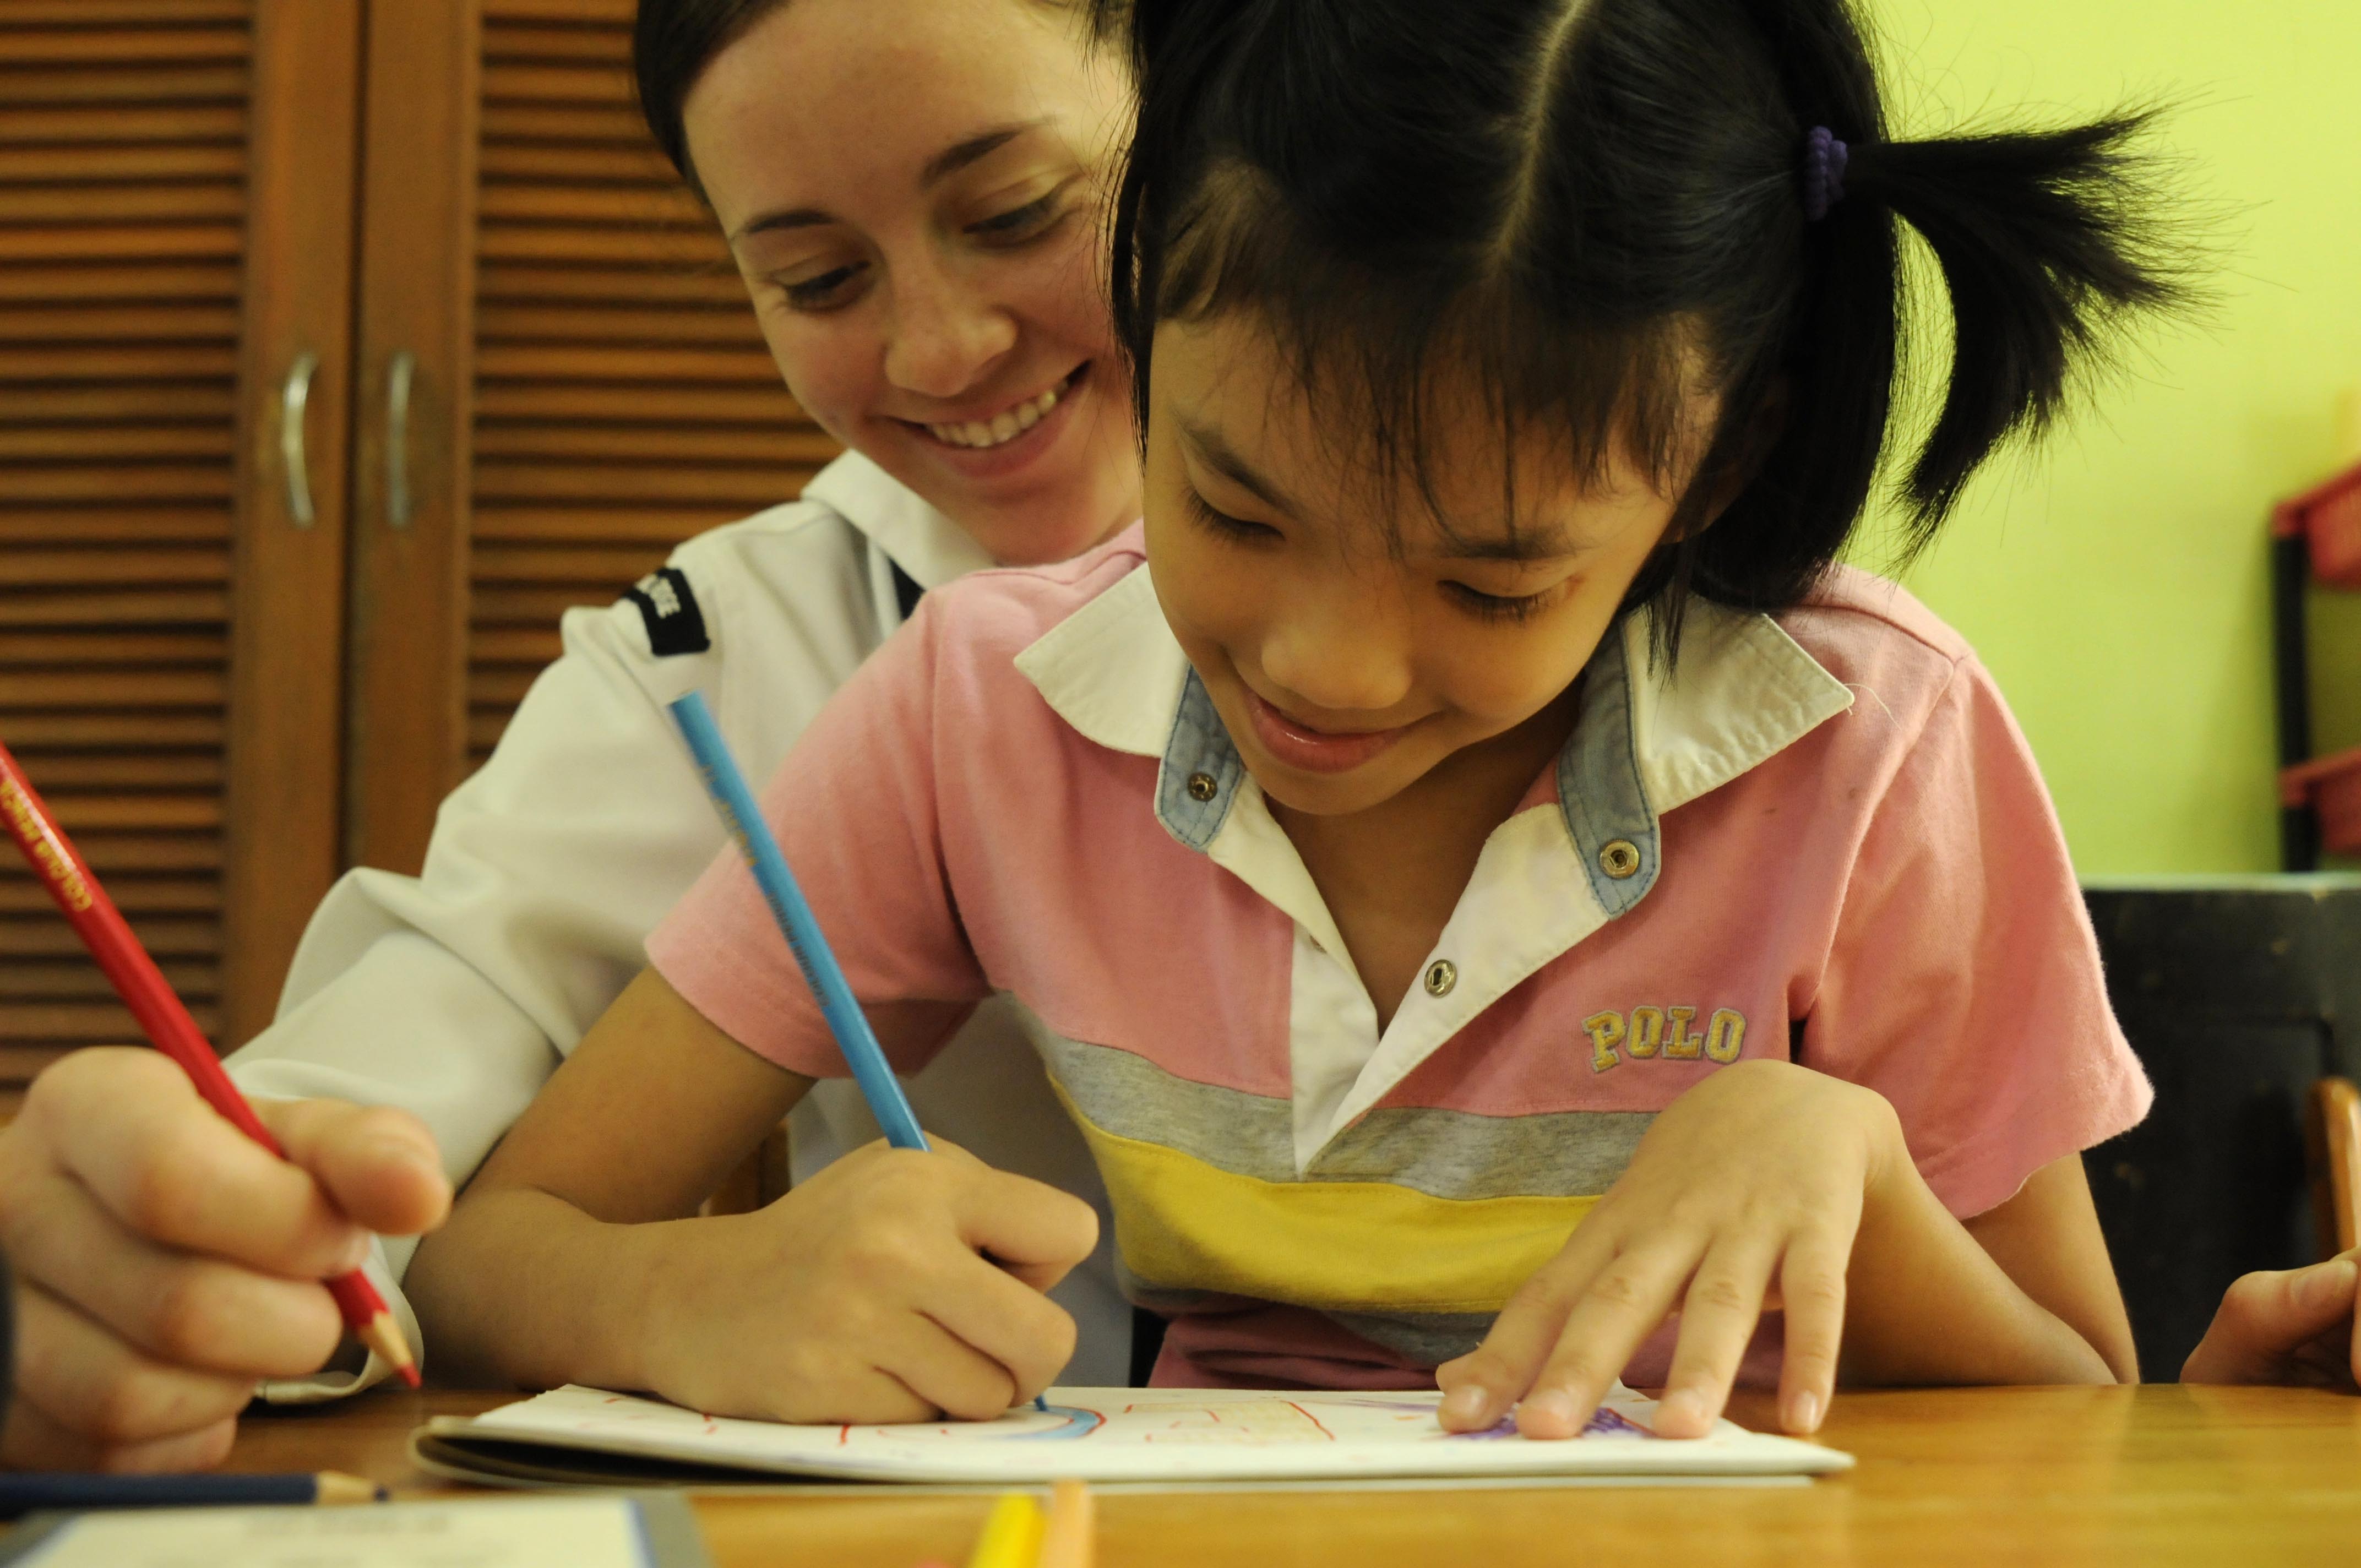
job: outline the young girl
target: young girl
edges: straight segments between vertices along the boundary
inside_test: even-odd
[[[1958,345],[1939,417],[1904,481],[1922,541],[1998,442],[2048,422],[2076,357],[2173,290],[2137,241],[2143,198],[2124,160],[2136,125],[1893,143],[1856,20],[1843,0],[1143,0],[1130,8],[1141,115],[1115,225],[1116,317],[1134,356],[1146,446],[1145,529],[1061,569],[990,574],[938,595],[818,721],[772,785],[766,808],[891,1056],[914,1069],[982,998],[1012,991],[1044,1020],[1049,1072],[1105,1176],[1127,1288],[1172,1321],[1159,1380],[1224,1385],[1443,1386],[1446,1425],[1571,1436],[1615,1375],[1667,1385],[1662,1431],[1704,1432],[1739,1375],[1779,1376],[1784,1425],[1816,1427],[1837,1382],[2100,1381],[2134,1376],[2128,1333],[2077,1155],[2139,1117],[2148,1091],[2112,1019],[2065,850],[2025,745],[1971,652],[1897,587],[1833,566],[1889,447],[1904,299],[1896,218],[1927,239],[1949,283]],[[991,1415],[1055,1375],[1064,1346],[1035,1291],[1090,1244],[1082,1225],[997,1206],[958,1154],[870,1153],[823,1176],[801,1211],[697,1228],[666,1223],[839,1057],[748,877],[725,855],[650,941],[653,966],[599,1024],[418,1257],[412,1292],[444,1343],[506,1378],[648,1387],[701,1409],[823,1420]]]

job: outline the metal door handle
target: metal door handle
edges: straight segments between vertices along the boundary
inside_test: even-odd
[[[315,517],[308,474],[305,434],[305,419],[311,381],[319,363],[316,354],[306,350],[293,361],[283,382],[280,414],[280,446],[287,490],[288,509],[294,525],[309,528]]]
[[[388,371],[385,445],[386,484],[386,512],[389,524],[395,529],[406,529],[412,521],[412,501],[409,486],[407,440],[411,398],[416,366],[415,355],[403,350],[392,356]]]

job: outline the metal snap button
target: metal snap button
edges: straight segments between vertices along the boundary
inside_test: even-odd
[[[1634,875],[1641,866],[1641,854],[1636,846],[1628,840],[1619,839],[1606,843],[1599,851],[1598,861],[1601,868],[1611,879],[1623,880]]]
[[[1202,771],[1191,774],[1186,782],[1187,792],[1193,800],[1201,803],[1212,801],[1218,792],[1217,781],[1210,774]]]
[[[1457,975],[1455,965],[1446,959],[1437,959],[1426,970],[1423,979],[1423,986],[1429,995],[1439,998],[1445,996],[1455,988]]]

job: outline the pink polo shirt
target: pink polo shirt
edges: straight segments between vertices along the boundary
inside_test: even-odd
[[[1039,1019],[1047,1070],[1106,1177],[1126,1290],[1173,1320],[1159,1382],[1409,1387],[1477,1342],[1510,1293],[1554,1252],[1620,1173],[1655,1113],[1722,1064],[1786,1057],[1885,1095],[1929,1186],[1962,1218],[2004,1201],[2036,1170],[2137,1122],[2150,1092],[2107,1007],[2094,941],[2053,813],[2023,739],[1972,652],[1899,587],[1847,569],[1807,606],[1773,619],[1695,603],[1675,671],[1651,664],[1644,617],[1629,617],[1594,655],[1566,748],[1496,830],[1412,992],[1382,1030],[1324,905],[1160,617],[1136,532],[1057,568],[981,573],[935,593],[815,722],[766,792],[763,806],[864,1004],[1017,995]],[[689,1002],[749,1049],[805,1076],[842,1076],[841,1060],[749,874],[725,854],[649,941],[652,960]],[[1661,1378],[1663,1335],[1626,1374]]]

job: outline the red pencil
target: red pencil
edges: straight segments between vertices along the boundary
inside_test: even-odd
[[[0,818],[150,1041],[188,1073],[200,1095],[218,1113],[271,1153],[284,1158],[284,1151],[228,1077],[205,1038],[5,747],[0,743]],[[350,1331],[412,1387],[420,1387],[420,1376],[405,1339],[381,1298],[358,1270],[325,1281]]]

